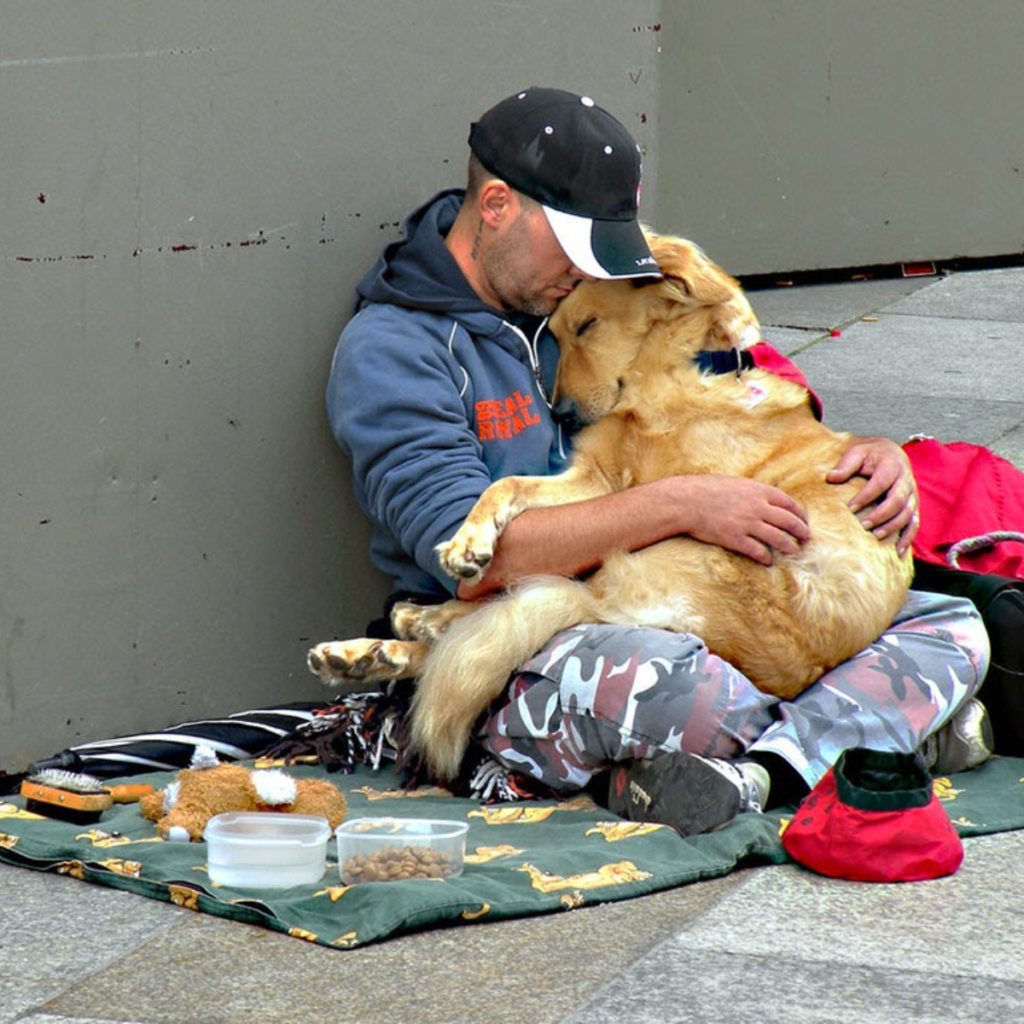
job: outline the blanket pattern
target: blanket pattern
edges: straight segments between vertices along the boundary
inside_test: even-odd
[[[403,791],[393,770],[359,767],[347,776],[329,775],[321,765],[291,765],[287,770],[296,777],[328,777],[346,793],[350,817],[381,816],[461,819],[469,822],[465,870],[461,876],[441,881],[422,879],[349,886],[341,884],[333,840],[329,846],[326,871],[319,883],[264,891],[236,889],[211,883],[207,873],[205,843],[171,843],[158,839],[154,824],[142,818],[136,805],[116,805],[92,826],[73,825],[27,812],[21,796],[0,799],[0,864],[70,875],[89,883],[106,885],[201,912],[265,927],[334,949],[351,949],[414,930],[468,924],[560,911],[634,897],[724,875],[741,866],[781,864],[789,860],[778,837],[792,813],[745,814],[717,833],[683,839],[669,827],[622,821],[584,797],[487,805],[432,787]],[[934,780],[935,790],[963,837],[1024,828],[1024,759],[996,757],[976,771]],[[131,778],[163,789],[175,775],[165,771]]]

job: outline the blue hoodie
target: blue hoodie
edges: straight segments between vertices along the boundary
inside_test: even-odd
[[[333,433],[352,463],[356,498],[373,525],[371,556],[376,566],[392,578],[395,590],[442,598],[453,594],[457,583],[441,571],[434,546],[451,538],[488,484],[507,475],[541,475],[565,469],[568,447],[548,401],[558,356],[557,345],[541,318],[505,313],[484,303],[472,289],[443,242],[465,197],[462,189],[441,192],[407,218],[402,239],[388,246],[357,287],[356,314],[342,333],[334,357],[327,392],[327,410]]]

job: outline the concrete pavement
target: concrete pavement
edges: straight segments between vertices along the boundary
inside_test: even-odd
[[[756,868],[644,898],[543,917],[427,932],[352,951],[337,951],[68,878],[0,866],[0,1024],[88,1024],[100,1021],[145,1024],[291,1024],[295,1022],[458,1024],[580,1024],[668,1022],[787,1024],[1020,1024],[1024,1017],[1024,839],[1024,831],[966,840],[965,862],[955,875],[934,882],[884,886],[832,881],[791,865]],[[985,444],[1024,469],[1024,270],[1014,268],[948,276],[785,288],[751,293],[768,339],[800,363],[823,402],[831,426],[903,440],[915,432]]]

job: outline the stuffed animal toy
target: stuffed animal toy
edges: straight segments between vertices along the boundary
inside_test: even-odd
[[[197,747],[189,769],[183,769],[174,781],[164,789],[143,797],[139,802],[142,816],[157,823],[158,834],[163,838],[174,841],[201,841],[206,823],[214,816],[228,811],[267,811],[314,815],[327,819],[332,831],[341,823],[347,808],[345,797],[332,783],[317,779],[296,779],[277,769],[251,769],[237,764],[221,763],[210,747]]]

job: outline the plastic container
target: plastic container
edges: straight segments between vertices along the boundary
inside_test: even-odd
[[[208,848],[208,875],[213,882],[228,886],[250,888],[281,888],[318,882],[326,870],[326,848],[332,831],[326,819],[316,816],[271,812],[240,812],[218,814],[207,823],[204,833]]]
[[[380,817],[355,819],[343,822],[336,830],[339,871],[342,882],[349,885],[372,882],[397,881],[408,879],[441,879],[457,877],[463,871],[467,822],[450,820]]]

